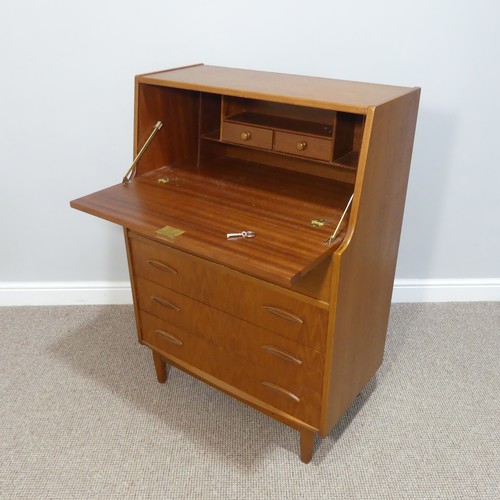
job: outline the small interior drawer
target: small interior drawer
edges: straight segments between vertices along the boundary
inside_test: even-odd
[[[222,125],[222,140],[225,141],[240,144],[247,146],[265,149],[272,149],[273,137],[273,132],[271,129],[249,126],[245,124],[232,123],[224,121]]]
[[[274,150],[281,152],[320,160],[329,161],[332,159],[332,141],[329,139],[323,139],[306,135],[296,134],[286,132],[276,131],[275,134]]]

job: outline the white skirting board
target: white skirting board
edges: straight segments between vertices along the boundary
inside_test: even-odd
[[[132,296],[130,282],[124,281],[122,282],[38,282],[4,283],[0,282],[0,306],[19,306],[70,305],[111,304],[132,304]]]
[[[394,285],[392,299],[392,303],[413,302],[466,302],[489,301],[500,301],[500,278],[490,278],[486,279],[397,279]]]
[[[129,281],[121,282],[0,282],[0,306],[22,306],[108,304],[132,304],[132,295]],[[392,302],[396,303],[407,302],[433,302],[500,301],[500,278],[493,279],[437,279],[421,280],[399,279],[395,281]]]

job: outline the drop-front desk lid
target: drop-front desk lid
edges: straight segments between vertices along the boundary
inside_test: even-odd
[[[345,227],[330,245],[325,243],[336,227],[352,193],[352,186],[331,180],[228,158],[222,158],[198,168],[187,161],[164,167],[135,178],[128,184],[119,184],[71,202],[72,207],[113,222],[173,247],[263,279],[289,286],[329,255],[338,247],[345,233]],[[244,231],[256,231],[256,237],[228,240],[226,234]],[[158,235],[157,231],[166,227],[174,228],[171,237]]]

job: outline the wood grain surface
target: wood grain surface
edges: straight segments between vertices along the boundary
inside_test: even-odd
[[[351,185],[233,159],[223,158],[198,168],[188,161],[161,168],[143,176],[137,177],[127,185],[118,185],[73,201],[73,207],[116,223],[150,237],[156,238],[155,231],[165,226],[172,226],[185,231],[182,235],[164,242],[172,246],[288,287],[333,252],[342,240],[343,232],[331,246],[324,243],[334,229],[351,194]],[[258,234],[252,239],[226,240],[226,233],[253,230]],[[327,221],[326,225],[318,228],[310,225],[312,219],[322,219]],[[158,179],[166,179],[167,183],[158,183]]]
[[[179,270],[179,274],[164,273],[148,266],[142,259],[144,248],[132,241],[132,249],[136,282],[139,283],[139,276],[145,277],[148,281],[148,289],[153,289],[153,282],[162,287],[179,292],[200,302],[221,310],[321,352],[325,350],[328,315],[327,305],[281,288],[277,286],[270,286],[259,280],[247,280],[239,273],[195,257],[190,257],[183,253],[166,247],[162,261]],[[299,321],[291,321],[289,317],[301,319]],[[195,309],[197,303],[193,302],[191,309]],[[155,310],[162,310],[161,306],[155,306]],[[158,294],[169,300],[163,293]],[[174,319],[179,315],[172,314]],[[178,302],[173,300],[174,305]]]
[[[327,371],[325,375],[324,394],[325,408],[321,425],[321,436],[327,435],[378,368],[382,362],[389,316],[399,242],[420,92],[416,91],[397,100],[371,110],[367,118],[367,128],[356,186],[350,226],[344,243],[335,254],[333,284],[334,294],[327,351]]]
[[[138,81],[161,86],[175,87],[271,101],[365,114],[369,107],[379,105],[408,93],[411,89],[403,87],[320,78],[249,70],[218,67],[207,65],[199,65],[187,68],[142,75],[138,77]]]
[[[137,322],[139,341],[152,349],[158,382],[166,382],[171,364],[299,431],[302,462],[311,461],[316,434],[327,436],[382,362],[419,98],[417,89],[198,65],[137,76],[136,85],[134,152],[140,148],[158,120],[164,125],[138,164],[135,177],[127,184],[119,184],[71,202],[72,207],[124,226]],[[334,242],[327,244],[352,194],[352,206]],[[228,240],[226,234],[254,230],[257,237]],[[174,238],[157,233],[166,227],[173,228]]]
[[[177,303],[185,307],[175,318],[173,313],[160,311],[152,305],[150,298],[142,294],[144,309],[140,313],[144,331],[144,340],[151,344],[164,347],[179,357],[185,356],[181,352],[193,350],[190,345],[193,336],[204,339],[215,349],[221,349],[254,364],[267,374],[267,379],[292,391],[305,391],[309,390],[321,391],[324,362],[324,355],[234,317],[216,309],[203,305],[198,309],[192,307],[188,309],[189,299],[169,291],[166,295],[177,298]],[[147,311],[156,311],[156,316]],[[294,363],[291,358],[300,360]]]

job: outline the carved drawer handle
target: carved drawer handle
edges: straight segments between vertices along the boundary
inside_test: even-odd
[[[246,141],[250,140],[252,136],[250,131],[242,131],[240,135],[241,140]]]
[[[291,392],[277,385],[270,382],[264,381],[260,383],[266,387],[266,388],[283,395],[291,399],[296,402],[300,402],[300,398]]]
[[[162,271],[164,271],[170,274],[178,274],[177,270],[159,261],[153,260],[147,260],[147,263],[153,267]]]
[[[154,333],[159,335],[161,336],[171,343],[175,345],[179,345],[179,346],[183,345],[183,342],[172,334],[164,331],[162,330],[157,329]]]
[[[180,311],[180,308],[176,305],[161,297],[155,296],[151,296],[150,298],[158,304],[168,308],[176,311]]]
[[[295,364],[300,365],[302,364],[302,361],[289,353],[288,353],[277,348],[272,346],[267,345],[263,345],[262,348],[263,349],[269,353],[284,360]]]
[[[287,311],[271,306],[262,306],[266,311],[270,313],[288,321],[294,322],[299,324],[303,324],[304,322],[301,318]]]

